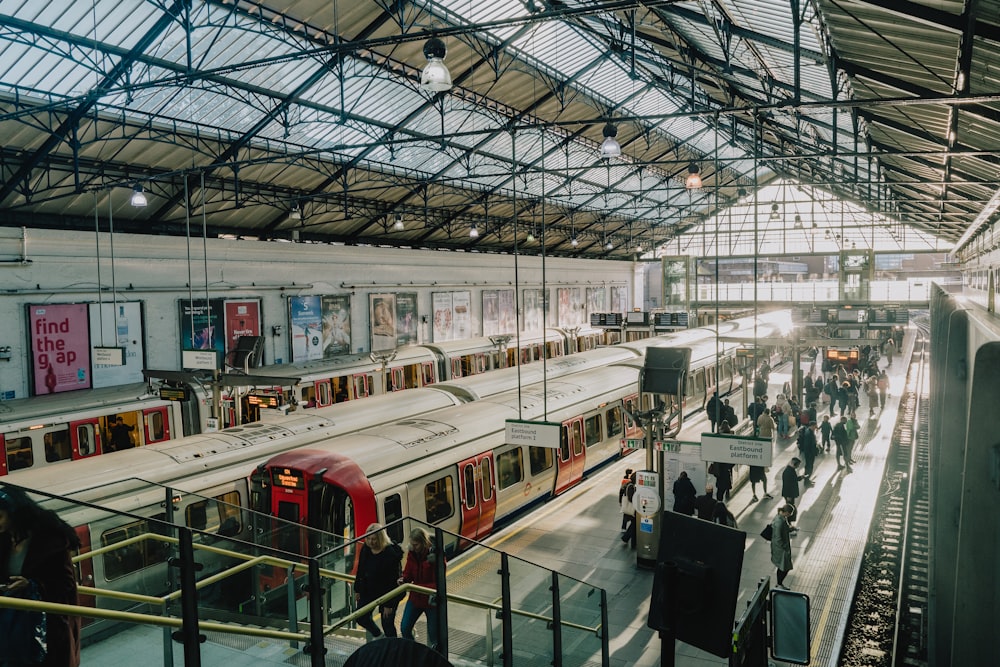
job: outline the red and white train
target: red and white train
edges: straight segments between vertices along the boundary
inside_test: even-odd
[[[387,524],[407,516],[443,528],[467,540],[482,539],[503,521],[575,486],[589,471],[621,455],[623,439],[639,435],[626,416],[638,406],[637,382],[649,345],[689,347],[692,353],[684,400],[687,415],[700,410],[716,385],[722,395],[739,386],[741,378],[734,363],[738,343],[722,341],[713,330],[701,329],[589,352],[549,363],[548,377],[516,368],[359,403],[290,414],[271,423],[255,423],[121,452],[50,470],[21,471],[10,476],[10,483],[135,514],[127,519],[83,507],[64,507],[60,514],[77,528],[86,550],[110,546],[148,531],[144,517],[168,520],[163,486],[173,488],[172,521],[203,531],[253,541],[249,509],[331,533],[347,541],[361,534],[373,520]],[[81,579],[137,592],[151,593],[162,589],[165,552],[152,543],[125,544],[83,564]],[[542,420],[561,424],[558,447],[547,448],[505,443],[505,423],[507,419]],[[762,317],[755,328],[759,337],[773,342],[790,331],[790,322],[786,312]],[[724,327],[728,338],[754,325],[749,318]],[[399,522],[393,538],[401,542],[406,526]]]

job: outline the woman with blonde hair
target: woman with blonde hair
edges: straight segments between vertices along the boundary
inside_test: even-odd
[[[354,587],[355,599],[360,607],[368,604],[396,588],[401,572],[402,548],[391,541],[382,525],[378,523],[372,523],[366,531],[363,544],[361,548]],[[381,603],[378,608],[381,618],[382,631],[377,627],[370,612],[358,619],[358,624],[376,638],[383,634],[387,637],[396,637],[395,618],[397,608],[402,598],[400,596]]]

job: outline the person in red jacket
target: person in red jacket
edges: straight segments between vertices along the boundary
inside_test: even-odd
[[[437,557],[430,539],[424,529],[416,528],[411,531],[409,538],[409,550],[402,576],[399,581],[436,589],[437,585]],[[438,644],[438,612],[435,599],[424,593],[410,592],[403,613],[400,629],[402,638],[414,640],[413,629],[421,614],[426,614],[428,645],[436,651]]]

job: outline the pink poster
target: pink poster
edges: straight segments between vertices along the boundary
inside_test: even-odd
[[[239,336],[260,336],[259,300],[253,300],[239,301],[225,300],[225,322],[226,340],[225,351],[227,355],[235,349]]]
[[[90,361],[89,352],[90,347],[88,309],[87,304],[28,305],[33,370],[34,394],[49,394],[91,387]]]

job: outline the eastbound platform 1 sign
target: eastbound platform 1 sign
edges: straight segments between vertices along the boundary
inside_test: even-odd
[[[513,420],[506,420],[506,444],[521,445],[558,449],[560,445],[560,434],[561,424],[552,422]]]
[[[770,439],[729,435],[707,434],[702,434],[701,454],[704,461],[762,466],[766,467],[771,465],[773,456],[772,443]]]

